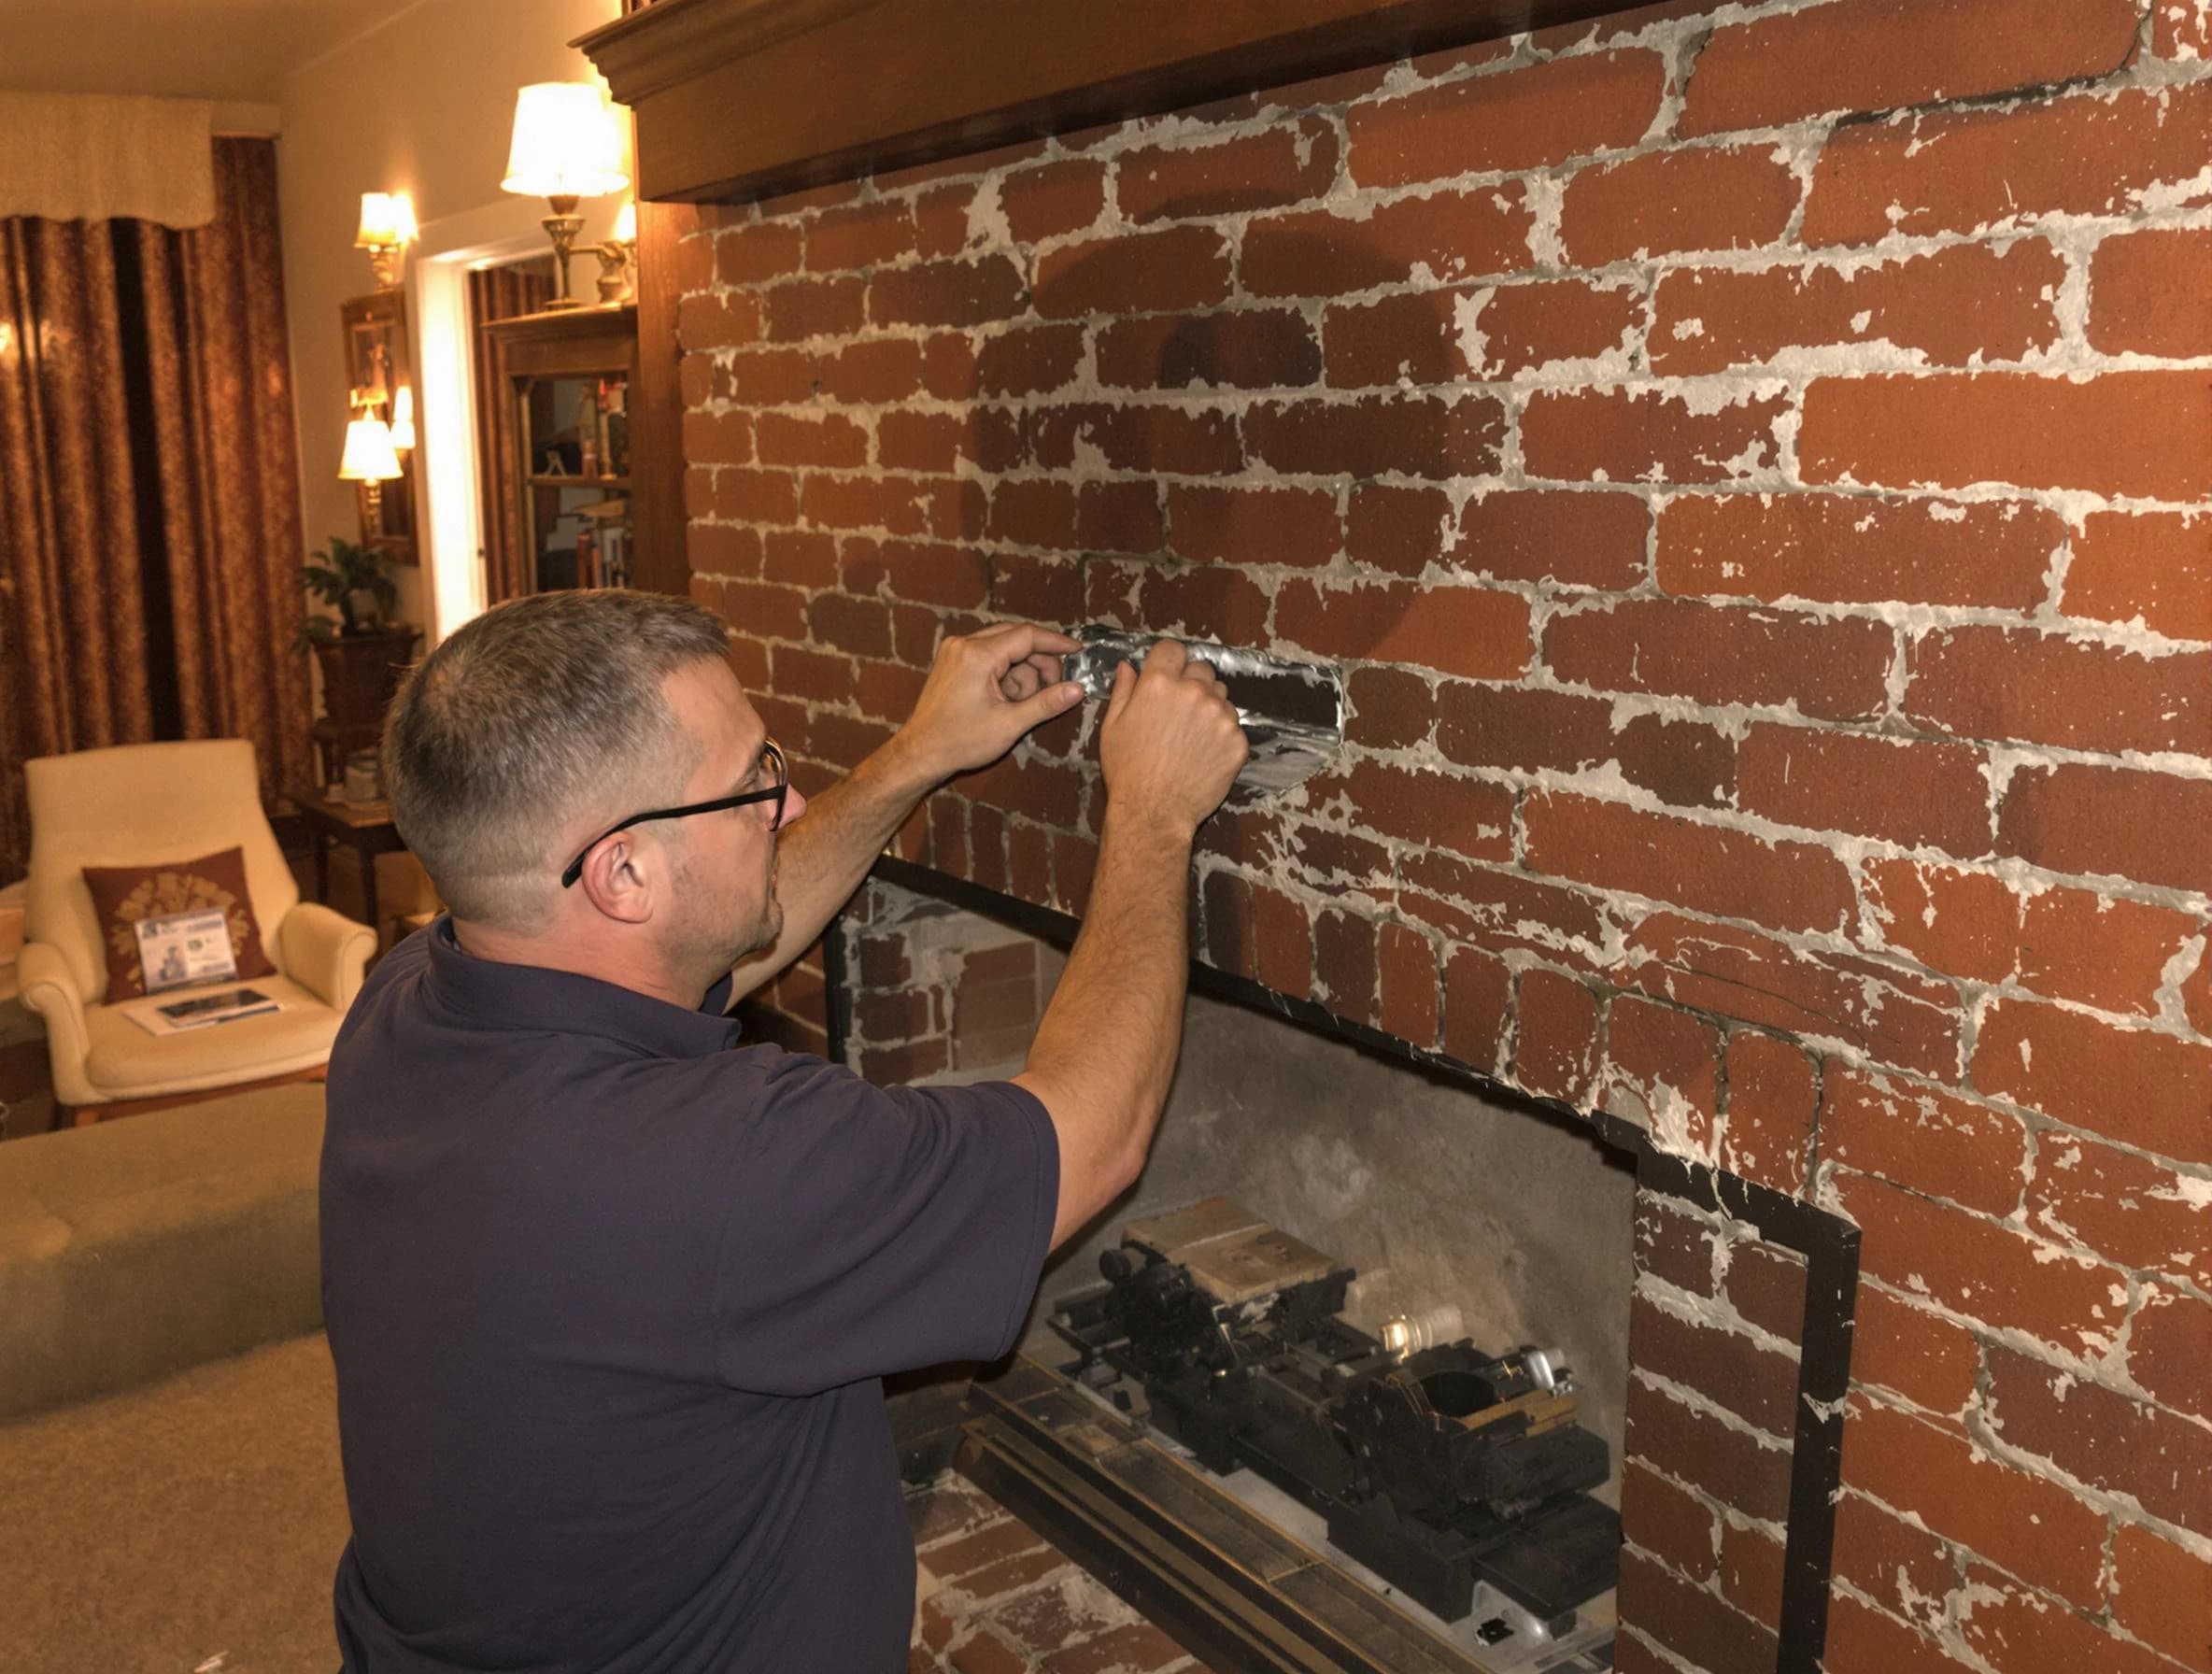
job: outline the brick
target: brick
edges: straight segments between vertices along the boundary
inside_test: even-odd
[[[1643,298],[1631,287],[1597,285],[1581,279],[1557,279],[1463,290],[1423,289],[1357,305],[1332,306],[1324,319],[1325,368],[1331,386],[1345,388],[1510,379],[1560,363],[1624,356],[1640,333]]]
[[[1145,572],[1139,588],[1137,615],[1142,626],[1152,632],[1181,632],[1199,640],[1228,645],[1245,645],[1265,642],[1268,598],[1261,586],[1241,570],[1226,566],[1207,565],[1173,573]],[[1102,567],[1095,561],[1089,566],[1094,579],[1101,574]],[[1111,614],[1092,610],[1087,615]]]
[[[2035,1177],[2028,1183],[2027,1225],[2055,1241],[2075,1245],[2134,1269],[2183,1276],[2203,1284],[2212,1280],[2212,1235],[2207,1235],[2204,1180],[2182,1176],[2170,1165],[2069,1134],[2047,1131],[2039,1141]]]
[[[721,393],[722,398],[750,405],[792,405],[811,402],[816,390],[817,360],[810,351],[779,348],[741,351],[729,357],[725,373],[727,387]]]
[[[1598,1106],[1644,1126],[1662,1149],[1700,1157],[1716,1155],[1722,1038],[1718,1029],[1700,1017],[1627,995],[1617,996],[1609,1007],[1607,1041],[1608,1066],[1601,1078]]]
[[[920,671],[889,663],[869,661],[858,665],[856,691],[858,704],[863,714],[882,720],[903,721],[916,705],[927,676]]]
[[[875,325],[977,325],[1019,314],[1028,297],[1020,268],[1004,254],[991,254],[966,261],[944,261],[878,272],[867,283],[867,317]]]
[[[1380,1025],[1385,1031],[1424,1050],[1437,1043],[1439,984],[1436,950],[1425,935],[1401,924],[1385,922],[1378,926],[1377,949],[1379,972]]]
[[[1347,113],[1351,177],[1361,186],[1404,185],[1464,175],[1542,168],[1580,155],[1635,145],[1658,117],[1667,79],[1665,63],[1655,51],[1631,50],[1567,58],[1466,79],[1397,98],[1355,104]]]
[[[1717,1296],[1718,1246],[1708,1224],[1673,1199],[1639,1187],[1637,1195],[1632,1245],[1637,1270],[1700,1297]]]
[[[1283,488],[1170,485],[1167,497],[1170,548],[1185,560],[1316,567],[1329,562],[1341,544],[1335,495],[1327,491]]]
[[[759,341],[763,325],[759,297],[747,293],[731,292],[712,296],[686,296],[677,306],[677,342],[691,350],[736,348]]]
[[[757,639],[804,641],[809,635],[804,595],[797,589],[742,580],[728,580],[724,585],[716,611],[734,631]]]
[[[2114,875],[2197,891],[2212,890],[2212,846],[2202,842],[2202,833],[2212,827],[2212,781],[2069,763],[2047,768],[2025,766],[2014,772],[1999,811],[1999,849],[2056,872]]]
[[[1736,745],[1726,734],[1697,721],[1668,719],[1654,713],[1628,716],[1616,734],[1613,758],[1624,779],[1668,802],[1687,806],[1726,806],[1735,799]]]
[[[2060,333],[2054,300],[2065,278],[2065,263],[2047,243],[2023,240],[2001,252],[1988,245],[1968,245],[1903,257],[1880,265],[1847,269],[1826,264],[1780,265],[1761,270],[1679,269],[1661,276],[1651,336],[1652,369],[1666,376],[1688,376],[1794,361],[1819,351],[1889,345],[1936,367],[2014,361],[2055,347]]]
[[[1318,998],[1338,1016],[1362,1024],[1372,1018],[1377,986],[1375,928],[1364,918],[1328,908],[1315,915],[1313,921],[1314,962]]]
[[[1291,123],[1202,146],[1134,148],[1116,159],[1115,197],[1123,216],[1133,223],[1228,215],[1288,206],[1323,194],[1335,179],[1339,154],[1335,129],[1324,119],[1310,116]]]
[[[948,1044],[942,1037],[883,1047],[862,1047],[858,1066],[861,1074],[871,1082],[888,1085],[904,1085],[943,1071],[951,1063]],[[996,1581],[1000,1565],[985,1571],[984,1575]],[[1013,1565],[1021,1565],[1025,1560],[1008,1560]]]
[[[2095,1606],[2105,1532],[2105,1517],[2060,1484],[2005,1464],[1981,1452],[1955,1426],[1928,1422],[1853,1394],[1849,1404],[1843,1441],[1842,1482],[1901,1512],[1917,1515],[1927,1530],[1981,1554],[2020,1577],[2088,1609]]]
[[[848,335],[859,331],[865,318],[865,282],[858,278],[796,279],[773,287],[761,294],[765,337],[772,342],[793,343],[817,337]]]
[[[1113,1626],[1047,1656],[1041,1666],[1042,1674],[1150,1674],[1184,1664],[1184,1650],[1157,1627],[1147,1622],[1134,1622]]]
[[[921,351],[918,344],[903,339],[885,339],[856,344],[821,358],[818,374],[820,393],[830,401],[864,404],[883,404],[910,398],[921,390]]]
[[[1451,682],[1440,686],[1433,700],[1439,747],[1450,760],[1470,767],[1505,769],[1522,773],[1574,773],[1604,763],[1613,755],[1612,703],[1603,699],[1550,690]]]
[[[803,231],[798,223],[769,221],[719,233],[714,240],[716,279],[723,285],[744,286],[800,271],[802,262]]]
[[[1788,163],[1769,145],[1740,148],[1689,148],[1650,152],[1625,161],[1585,168],[1567,180],[1559,225],[1566,256],[1573,266],[1588,268],[1679,252],[1757,248],[1780,241],[1798,206],[1801,187]]]
[[[895,536],[957,532],[957,500],[947,501],[959,490],[951,483],[874,472],[862,475],[832,477],[812,473],[805,478],[800,499],[800,509],[810,525],[831,530],[880,529]]]
[[[916,253],[928,259],[939,259],[957,255],[983,240],[985,230],[975,225],[971,214],[979,195],[976,186],[963,182],[945,185],[918,194],[914,201]]]
[[[2062,608],[2067,616],[2139,626],[2176,640],[2212,641],[2212,518],[2199,514],[2139,514],[2091,512],[2077,537],[2063,584]]]
[[[1352,816],[1363,830],[1415,844],[1444,848],[1468,858],[1511,863],[1512,787],[1426,770],[1408,770],[1371,760],[1361,760],[1310,782],[1309,799],[1313,806],[1326,809],[1340,795],[1348,802]]]
[[[1974,1397],[1978,1370],[1978,1343],[1960,1326],[1877,1284],[1861,1284],[1855,1304],[1851,1377],[1855,1383],[1888,1389],[1933,1412],[1957,1416]]]
[[[1621,1618],[1696,1667],[1751,1670],[1773,1667],[1777,1651],[1776,1632],[1740,1612],[1718,1596],[1693,1585],[1638,1552],[1629,1551],[1622,1555],[1619,1597]]]
[[[954,546],[900,540],[884,542],[878,549],[881,572],[892,598],[948,607],[971,609],[982,606],[987,595],[987,564],[980,554]]]
[[[1723,1163],[1729,1172],[1799,1197],[1806,1189],[1811,1138],[1822,1095],[1813,1060],[1793,1045],[1765,1034],[1743,1029],[1729,1036],[1725,1050],[1728,1096]]]
[[[2212,756],[2212,651],[2155,655],[2037,631],[1975,626],[1929,631],[1910,644],[1905,709],[1926,727],[1961,736],[2047,744],[2112,754],[2133,751]]]
[[[1957,1674],[1968,1665],[1954,1660],[1933,1639],[1902,1624],[1885,1612],[1863,1605],[1849,1595],[1832,1595],[1822,1666],[1827,1674]]]
[[[1908,859],[1868,858],[1863,869],[1865,928],[1859,934],[1868,946],[1902,951],[1935,972],[1991,982],[2007,978],[2016,968],[2021,901],[2002,879],[1992,874]]]
[[[1844,1493],[1836,1500],[1834,1553],[1835,1574],[1861,1589],[1887,1610],[1931,1626],[1939,1625],[1943,1601],[1957,1584],[1957,1560],[1950,1545],[1858,1493]]]
[[[1219,411],[1162,405],[1117,406],[1096,403],[1034,408],[1027,417],[1034,462],[1045,470],[1074,469],[1084,447],[1095,447],[1109,469],[1132,473],[1219,476],[1238,474],[1244,469],[1244,455],[1234,418]]]
[[[1312,995],[1312,952],[1307,912],[1302,905],[1274,889],[1255,885],[1253,889],[1255,933],[1259,979],[1265,986],[1293,998],[1303,999]]]
[[[1889,501],[1862,495],[1723,493],[1671,495],[1658,512],[1654,567],[1658,585],[1669,594],[1745,597],[1776,603],[1803,600],[1852,603],[1902,602],[2030,611],[2042,602],[2046,575],[2067,537],[2063,522],[2053,511],[2019,503]]]
[[[1784,1566],[1784,1542],[1749,1525],[1723,1524],[1721,1582],[1722,1597],[1753,1621],[1772,1629],[1781,1622]]]
[[[1640,1376],[1658,1377],[1691,1390],[1769,1435],[1785,1440],[1792,1434],[1798,1374],[1797,1361],[1746,1336],[1670,1313],[1641,1295],[1631,1303],[1629,1362]]]
[[[1208,871],[1201,875],[1203,958],[1216,969],[1246,976],[1256,974],[1256,958],[1254,940],[1251,886],[1246,879],[1226,871]]]
[[[2090,1486],[2130,1496],[2150,1515],[2201,1535],[2212,1532],[2212,1499],[2203,1489],[2212,1478],[2212,1429],[2079,1376],[1993,1343],[1985,1352],[1989,1383],[1982,1401],[1989,1425],[2006,1445],[2052,1463]],[[2083,1600],[2069,1592],[2066,1597],[2093,1606],[2097,1596]]]
[[[1456,856],[1431,851],[1406,851],[1399,856],[1398,873],[1406,887],[1398,894],[1400,909],[1452,937],[1494,948],[1518,947],[1536,950],[1553,959],[1591,964],[1607,938],[1609,925],[1603,903],[1595,897],[1511,870],[1474,864]]]
[[[1849,872],[1825,845],[1765,841],[1745,832],[1564,792],[1545,791],[1528,795],[1523,805],[1525,865],[1551,876],[1637,895],[1718,916],[1728,915],[1777,929],[1828,932],[1843,927],[1853,906]]]
[[[1057,550],[1151,553],[1159,549],[1162,533],[1157,492],[1150,483],[1096,482],[1078,484],[1054,479],[1009,479],[1000,481],[991,494],[987,532],[994,541]]]
[[[1056,561],[1012,555],[997,555],[991,560],[991,613],[1003,618],[1051,624],[1076,624],[1085,616],[1081,560]]]
[[[2212,1304],[2175,1288],[2147,1284],[2130,1331],[2127,1367],[2134,1382],[2162,1406],[2199,1419],[2212,1419]],[[2196,1246],[2201,1257],[2205,1244],[2200,1237]]]
[[[1503,962],[1481,949],[1461,946],[1453,952],[1445,968],[1442,1042],[1445,1052],[1458,1060],[1486,1072],[1493,1071],[1499,1060],[1509,1010],[1510,972]]]
[[[1748,1322],[1794,1343],[1802,1336],[1808,1278],[1806,1257],[1774,1243],[1744,1241],[1745,1227],[1737,1222],[1723,1258],[1722,1293],[1731,1307]]]
[[[1621,1494],[1623,1538],[1627,1543],[1661,1559],[1671,1568],[1702,1584],[1718,1577],[1720,1529],[1713,1509],[1704,1500],[1681,1489],[1638,1460],[1624,1463]],[[1650,1306],[1639,1298],[1634,1306],[1640,1312]]]
[[[1967,1577],[1972,1602],[1962,1610],[1961,1637],[1965,1645],[2000,1674],[2075,1674],[2075,1670],[2094,1667],[2102,1674],[2175,1674],[2171,1662],[2111,1634],[2109,1629],[2030,1590],[2007,1584],[1994,1571],[1970,1567]]]
[[[1011,234],[1017,243],[1026,245],[1092,227],[1105,208],[1106,165],[1089,159],[1050,163],[1008,173],[999,182],[998,196]]]
[[[1430,283],[1442,284],[1525,269],[1532,262],[1529,241],[1535,218],[1518,192],[1495,191],[1441,192],[1380,205],[1362,219],[1312,210],[1253,218],[1241,234],[1238,277],[1241,288],[1253,296],[1345,296],[1379,286],[1407,284],[1424,269]]]
[[[790,523],[798,515],[797,481],[789,473],[718,467],[714,473],[712,516],[725,520],[764,523]]]
[[[2127,1307],[2120,1270],[1975,1213],[1915,1196],[1870,1176],[1835,1169],[1829,1178],[1841,1210],[1862,1227],[1862,1271],[1866,1275],[1987,1326],[2023,1332],[2074,1355],[2094,1358],[2116,1340]]]
[[[1081,326],[1071,324],[1012,329],[985,338],[976,351],[975,388],[983,396],[1015,396],[1052,392],[1064,387],[1073,378],[1084,356],[1084,333]]]
[[[815,273],[836,273],[865,269],[892,261],[915,249],[916,234],[912,206],[904,200],[892,199],[827,210],[806,221],[805,267]]]
[[[1790,124],[1809,118],[1959,100],[2102,75],[2121,65],[2134,48],[2138,17],[2131,0],[1958,0],[1936,7],[1903,0],[1874,0],[1869,4],[1807,10],[1716,29],[1700,51],[1678,129],[1684,136]]]
[[[860,656],[889,657],[892,646],[889,611],[878,602],[854,599],[837,593],[823,593],[807,602],[804,616],[807,637]]]
[[[2122,1627],[2197,1674],[2212,1671],[2212,1588],[2206,1585],[2205,1560],[2144,1527],[2122,1524],[2116,1531],[2113,1545],[2115,1578],[2112,1601],[2113,1614]]]
[[[1104,387],[1139,390],[1209,387],[1242,389],[1297,389],[1314,384],[1321,376],[1322,355],[1312,329],[1300,315],[1276,308],[1242,308],[1211,314],[1166,316],[1114,321],[1098,332],[1096,354],[1099,382]]]
[[[2086,332],[2091,347],[2106,354],[2134,353],[2183,360],[2212,354],[2212,317],[2200,302],[2212,291],[2212,229],[2145,229],[2108,236],[2097,246],[2090,271],[2091,305]]]
[[[1559,609],[1545,623],[1542,660],[1560,680],[1609,692],[1638,691],[1687,697],[1708,704],[1794,704],[1801,715],[1822,720],[1851,720],[1878,715],[1885,705],[1893,639],[1887,624],[1860,618],[1822,618],[1770,610],[1668,600],[1609,600],[1588,609]]]
[[[1840,1041],[1857,1053],[1948,1078],[1957,1073],[1959,1031],[1955,988],[1866,960],[1802,950],[1753,932],[1662,912],[1652,915],[1638,928],[1613,974],[1619,982],[1681,1004],[1806,1038]]]
[[[1888,487],[1958,487],[1986,483],[2049,489],[2080,489],[2117,497],[2193,501],[2212,492],[2212,465],[2192,440],[2212,419],[2212,384],[2194,373],[2113,372],[2080,382],[2032,374],[1993,373],[1817,379],[1806,391],[1799,440],[1800,467],[1807,482],[1852,482]]]
[[[1763,1443],[1745,1431],[1685,1405],[1633,1376],[1628,1384],[1624,1457],[1640,1459],[1750,1516],[1779,1523],[1787,1517],[1790,1454],[1786,1447]]]
[[[1964,858],[1989,853],[1993,829],[1982,752],[1965,745],[1889,738],[1879,734],[1755,724],[1737,746],[1737,801],[1743,810],[1788,826],[1857,833],[1909,847],[1936,847]]]
[[[1513,679],[1527,670],[1530,654],[1527,602],[1517,596],[1495,590],[1463,587],[1422,589],[1404,582],[1326,589],[1298,579],[1284,584],[1276,596],[1276,622],[1279,637],[1322,656],[1412,664],[1471,678]]]
[[[1648,0],[1641,4],[1575,21],[1557,24],[1531,32],[1528,42],[1538,51],[1552,54],[1565,53],[1570,50],[1616,45],[1633,38],[1653,23],[1699,15],[1711,9],[1709,0]],[[1497,56],[1509,55],[1513,42],[1510,39],[1488,43],[1490,50],[1507,49]],[[1478,64],[1487,61],[1480,56],[1471,61]]]
[[[1554,972],[1533,967],[1521,971],[1516,988],[1516,1032],[1511,1078],[1527,1092],[1581,1105],[1588,1100],[1595,1049],[1598,1011],[1597,998],[1581,982]]]
[[[759,575],[762,565],[762,538],[760,531],[743,527],[693,524],[686,531],[686,551],[693,575]]]
[[[1453,520],[1450,501],[1442,490],[1431,488],[1407,488],[1382,484],[1355,486],[1347,497],[1341,532],[1343,552],[1354,564],[1401,576],[1417,577],[1442,556],[1443,544]]]
[[[1971,1075],[1977,1088],[2016,1101],[2075,1127],[2183,1162],[2212,1163],[2212,1126],[2204,1116],[2212,1106],[2212,1047],[2148,1029],[2116,1027],[2085,1013],[2008,999],[1990,1007],[1978,1031]]]
[[[1789,409],[1786,395],[1746,390],[1709,411],[1694,408],[1687,399],[1649,386],[1612,387],[1568,390],[1539,390],[1530,398],[1521,424],[1524,467],[1528,476],[1570,481],[1697,484],[1736,482],[1775,468],[1780,461],[1776,430]]]
[[[2146,1017],[2158,1017],[2165,971],[2205,929],[2201,921],[2185,914],[2083,890],[2054,887],[2025,900],[2018,974],[2022,985],[2047,998],[2074,1000],[2110,1013]]]
[[[1938,1088],[1854,1068],[1830,1066],[1821,1126],[1822,1158],[2000,1218],[2010,1215],[2020,1204],[2027,1157],[2026,1136],[2019,1119]]]
[[[1636,494],[1584,490],[1492,490],[1466,502],[1449,560],[1464,573],[1508,580],[1623,590],[1636,587],[1644,575],[1652,512]]]
[[[2164,0],[2152,7],[2153,29],[2150,48],[2157,57],[2186,62],[2212,57],[2212,15],[2199,0]]]
[[[1009,409],[975,406],[957,415],[889,410],[879,415],[876,421],[877,464],[883,469],[941,473],[954,473],[964,461],[986,472],[1007,471],[1022,461],[1024,447],[1019,417]],[[971,489],[981,498],[981,484],[964,484]]]
[[[1345,475],[1366,477],[1395,474],[1435,479],[1486,473],[1497,467],[1506,426],[1501,404],[1487,396],[1465,394],[1450,401],[1426,395],[1256,403],[1244,415],[1244,436],[1255,457],[1283,474]]]
[[[2166,89],[2124,90],[2108,98],[2091,92],[2027,103],[2014,108],[1942,112],[1839,129],[1827,140],[1816,163],[1801,236],[1808,246],[1871,243],[1886,235],[2005,230],[2054,215],[2119,216],[2130,214],[2153,191],[2177,203],[2201,201],[2206,188],[2196,183],[2212,160],[2212,86],[2199,83]]]
[[[1351,743],[1368,748],[1397,748],[1411,746],[1425,741],[1433,723],[1435,694],[1427,679],[1411,671],[1384,668],[1364,668],[1352,671],[1347,682],[1346,739]]]
[[[1287,849],[1294,875],[1319,892],[1340,895],[1347,891],[1385,899],[1391,872],[1391,856],[1385,847],[1355,833],[1340,832],[1302,824],[1291,830]]]
[[[1212,227],[1190,226],[1113,236],[1056,247],[1038,257],[1033,292],[1034,310],[1045,319],[1072,319],[1097,314],[1128,314],[1189,310],[1225,302],[1230,291],[1229,252],[1222,234]]]
[[[849,418],[834,414],[802,416],[784,413],[763,413],[756,420],[756,440],[761,463],[772,465],[809,465],[831,468],[855,468],[867,464],[869,447],[868,432]]]

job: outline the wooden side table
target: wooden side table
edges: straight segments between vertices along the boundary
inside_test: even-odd
[[[330,846],[342,842],[355,849],[360,860],[365,916],[381,944],[382,928],[379,915],[376,859],[378,855],[405,850],[406,844],[395,827],[387,801],[353,804],[331,797],[325,789],[293,787],[285,793],[306,825],[314,848],[317,900],[328,901]]]

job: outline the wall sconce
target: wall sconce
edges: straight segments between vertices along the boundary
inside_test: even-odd
[[[414,418],[414,400],[411,385],[402,384],[395,390],[392,399],[392,410],[389,427],[390,443],[395,451],[412,451],[417,446]]]
[[[347,425],[339,478],[364,484],[366,527],[372,530],[381,528],[381,487],[384,482],[398,479],[403,474],[391,431],[383,420],[369,415],[356,415]]]
[[[637,214],[634,200],[626,202],[618,212],[611,238],[593,248],[602,267],[597,283],[602,305],[619,304],[634,290],[637,238]]]
[[[354,248],[368,250],[376,288],[389,289],[398,285],[405,246],[417,236],[418,230],[409,193],[364,192],[362,196],[361,217]]]
[[[557,293],[546,306],[557,309],[584,305],[569,292],[569,259],[583,219],[575,213],[579,198],[619,191],[630,182],[621,166],[621,135],[613,112],[595,85],[586,83],[537,83],[518,90],[508,164],[502,189],[520,195],[546,197],[553,213],[543,220],[557,257]]]

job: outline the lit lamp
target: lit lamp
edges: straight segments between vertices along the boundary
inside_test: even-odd
[[[347,425],[339,478],[364,484],[364,522],[371,532],[381,529],[381,485],[404,475],[390,430],[384,421],[371,415],[355,416]]]
[[[557,256],[557,292],[547,307],[563,308],[583,305],[570,294],[568,271],[570,256],[583,219],[575,213],[579,198],[620,191],[629,181],[621,166],[621,136],[612,112],[596,86],[587,83],[541,83],[524,86],[518,91],[504,190],[520,195],[546,197],[553,213],[543,220]]]
[[[364,192],[362,196],[361,218],[354,247],[369,251],[374,277],[379,290],[397,286],[404,248],[418,234],[410,197],[405,193]]]
[[[626,201],[618,212],[610,240],[593,248],[601,265],[597,285],[602,305],[618,304],[635,282],[631,277],[636,260],[637,226],[636,206],[633,201]]]
[[[392,413],[389,427],[391,447],[398,451],[411,451],[417,445],[414,421],[414,401],[411,385],[403,384],[398,387],[392,397]]]

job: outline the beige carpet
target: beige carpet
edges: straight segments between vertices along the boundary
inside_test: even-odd
[[[209,1364],[145,1388],[0,1426],[0,1509],[15,1560],[0,1608],[0,1670],[20,1674],[329,1674],[339,1663],[331,1619],[331,1580],[348,1529],[338,1461],[333,1374],[325,1341],[319,1333]]]

